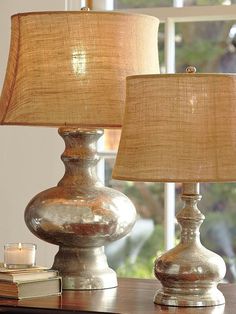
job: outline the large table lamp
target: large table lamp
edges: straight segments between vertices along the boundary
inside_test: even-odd
[[[150,75],[143,75],[131,76],[127,78],[127,95],[126,106],[119,149],[113,173],[113,178],[121,180],[164,182],[179,182],[183,183],[182,199],[185,204],[183,208],[177,215],[177,219],[181,227],[181,238],[179,244],[156,259],[154,268],[156,277],[162,282],[162,289],[158,290],[154,298],[155,303],[173,306],[212,306],[224,303],[224,297],[217,287],[218,282],[222,280],[225,274],[225,263],[221,257],[203,247],[200,241],[199,228],[205,218],[196,205],[201,198],[199,192],[199,182],[225,182],[236,181],[236,75],[218,74],[201,74],[195,73],[195,67],[187,67],[187,73],[182,74]]]
[[[117,285],[116,273],[108,267],[104,249],[105,244],[125,236],[132,229],[136,216],[135,208],[126,196],[119,192],[103,186],[96,176],[96,166],[99,159],[96,150],[96,142],[103,133],[104,128],[121,128],[125,96],[125,77],[131,74],[158,73],[158,50],[157,43],[158,19],[150,16],[112,12],[99,12],[83,10],[67,12],[42,12],[17,14],[12,17],[12,30],[10,51],[8,65],[0,103],[0,123],[10,125],[52,126],[59,128],[59,133],[65,141],[65,150],[62,157],[66,172],[57,186],[40,193],[30,201],[25,212],[25,221],[30,230],[39,238],[53,244],[59,245],[59,250],[55,257],[53,268],[58,269],[63,279],[63,289],[100,289],[113,287]]]

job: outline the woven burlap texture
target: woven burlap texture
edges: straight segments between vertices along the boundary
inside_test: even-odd
[[[42,12],[18,14],[12,17],[12,30],[11,45],[7,72],[0,103],[0,120],[2,124],[61,126],[120,127],[121,125],[125,99],[125,79],[127,75],[151,73],[159,73],[157,40],[158,24],[159,20],[151,16],[113,12],[79,11],[71,12]]]

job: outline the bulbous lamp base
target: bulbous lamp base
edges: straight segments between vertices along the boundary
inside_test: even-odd
[[[108,265],[104,250],[105,244],[123,237],[131,230],[136,218],[136,211],[130,200],[124,195],[118,191],[103,186],[96,176],[96,166],[99,159],[96,153],[96,142],[104,132],[100,130],[88,130],[73,128],[61,128],[58,133],[63,137],[66,147],[62,157],[65,167],[65,174],[57,186],[40,193],[31,200],[25,211],[25,220],[28,227],[37,237],[50,243],[59,245],[59,250],[55,257],[53,268],[58,269],[63,281],[63,289],[103,289],[117,286],[116,273]]]
[[[199,235],[199,228],[204,219],[204,216],[197,207],[197,202],[202,198],[199,194],[199,183],[184,183],[182,198],[185,202],[185,206],[176,217],[181,226],[181,238],[180,242],[177,246],[161,256],[162,257],[156,259],[154,268],[156,277],[162,282],[162,288],[155,293],[154,302],[162,305],[188,307],[199,307],[220,305],[225,303],[224,295],[217,289],[218,282],[223,279],[226,271],[225,263],[221,257],[202,246]]]

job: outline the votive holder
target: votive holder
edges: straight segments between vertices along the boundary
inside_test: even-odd
[[[35,265],[36,250],[36,246],[35,244],[27,243],[9,243],[4,245],[4,267],[9,268],[27,268],[34,267]]]

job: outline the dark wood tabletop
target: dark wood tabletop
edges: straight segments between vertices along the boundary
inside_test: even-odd
[[[110,289],[87,291],[64,291],[61,296],[52,296],[20,300],[0,299],[0,313],[21,313],[25,314],[29,313],[34,314],[42,313],[42,314],[85,313],[101,313],[150,314],[164,313],[193,314],[232,314],[236,313],[236,284],[220,284],[219,288],[223,293],[226,300],[226,304],[222,306],[194,308],[185,308],[160,306],[153,303],[153,297],[156,290],[160,286],[157,280],[133,279],[119,279],[119,287]]]

